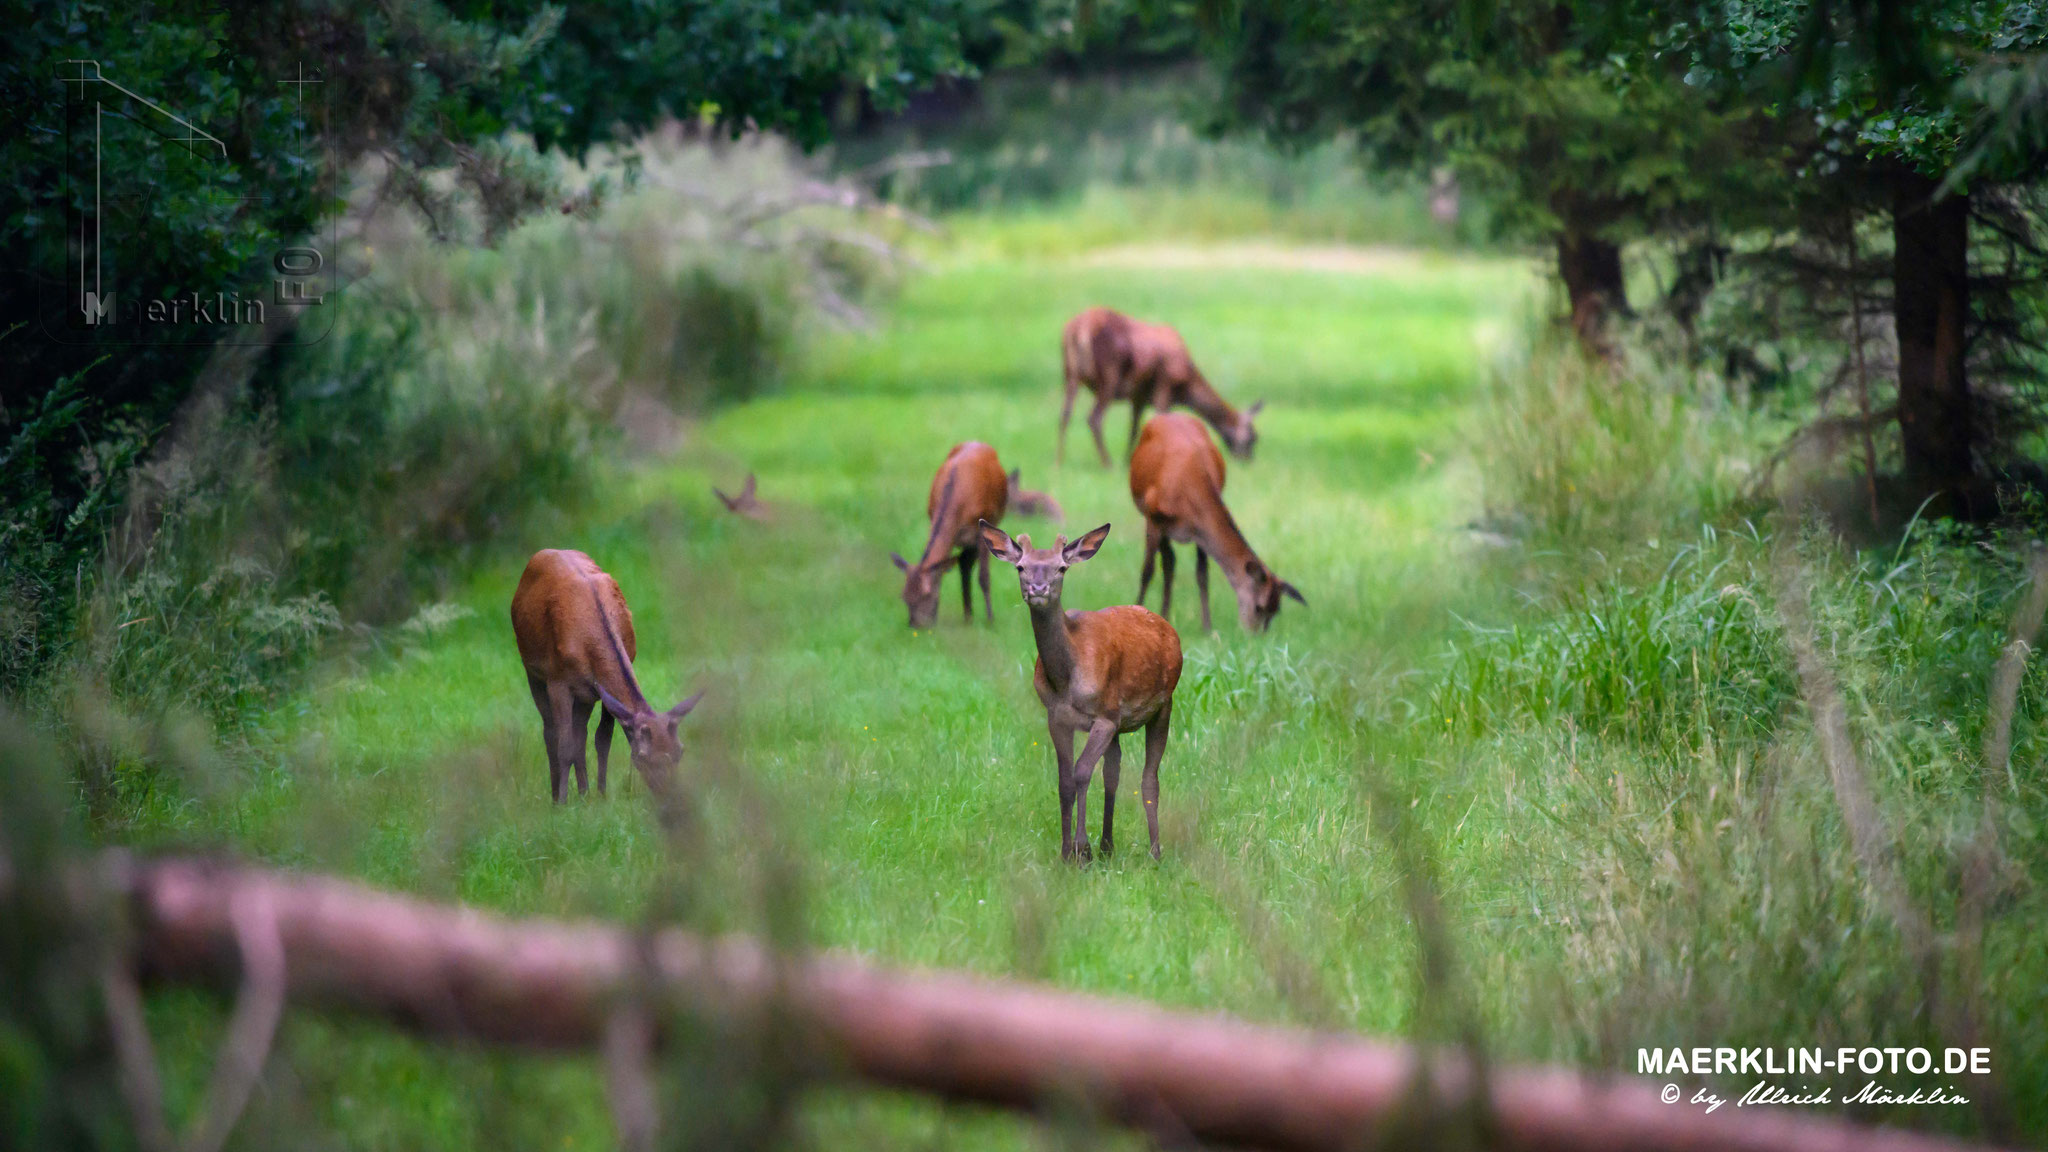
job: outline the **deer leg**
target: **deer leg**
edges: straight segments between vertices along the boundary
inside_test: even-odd
[[[1086,813],[1088,788],[1096,765],[1117,737],[1115,721],[1103,718],[1094,721],[1089,730],[1089,738],[1075,762],[1072,775],[1074,798],[1074,820],[1073,853],[1084,863],[1092,858],[1086,832],[1087,826]]]
[[[1134,453],[1136,443],[1139,436],[1146,405],[1142,394],[1134,394],[1131,400],[1132,407],[1130,435],[1127,441],[1126,454],[1126,463]]]
[[[1172,705],[1170,699],[1148,723],[1145,730],[1145,761],[1141,782],[1141,791],[1149,831],[1151,855],[1156,861],[1160,856],[1160,845],[1158,815],[1158,769],[1168,741]]]
[[[1201,607],[1202,628],[1206,632],[1212,630],[1209,597],[1208,574],[1208,557],[1206,551],[1198,545],[1196,549],[1195,580]]]
[[[985,617],[989,623],[993,623],[992,598],[990,592],[990,552],[985,544],[977,547],[980,589],[984,604]]]
[[[615,721],[608,709],[600,709],[595,739],[597,774],[597,791],[601,797],[607,794],[608,758]]]
[[[1155,522],[1148,519],[1146,528],[1145,549],[1141,573],[1141,584],[1136,603],[1142,605],[1154,572],[1155,561],[1161,543],[1164,537],[1163,529]]]
[[[552,799],[557,803],[566,802],[569,765],[580,753],[580,748],[571,744],[571,739],[580,739],[582,732],[572,726],[572,714],[576,706],[567,683],[547,685],[546,691],[550,715],[550,782]]]
[[[579,796],[588,796],[588,779],[587,762],[589,729],[588,725],[593,703],[577,701],[572,708],[571,729],[574,739],[574,752],[570,762],[573,768]]]
[[[1121,738],[1118,734],[1112,736],[1105,750],[1103,760],[1104,796],[1101,838],[1099,844],[1099,853],[1105,857],[1113,856],[1114,848],[1113,827],[1115,806],[1119,784],[1121,761]]]
[[[1092,435],[1103,467],[1107,468],[1111,466],[1111,458],[1107,452],[1102,430],[1102,423],[1110,402],[1102,394],[1098,394],[1087,420]]]
[[[1070,370],[1066,373],[1064,397],[1059,419],[1056,453],[1056,465],[1063,466],[1064,461],[1064,447],[1073,408],[1079,388],[1079,378]]]
[[[1049,738],[1057,761],[1061,819],[1061,853],[1063,857],[1071,856],[1072,828],[1072,808],[1074,797],[1072,744],[1075,729],[1059,721],[1049,710],[1048,717]]]
[[[558,735],[556,731],[555,714],[548,686],[544,680],[529,673],[528,678],[530,691],[543,723],[543,737],[549,772],[549,795],[554,796],[560,771],[558,760]]]
[[[1170,604],[1176,564],[1176,558],[1171,540],[1162,538],[1160,549],[1162,573],[1162,594],[1160,616],[1170,619]]]
[[[972,606],[971,587],[972,571],[978,549],[962,549],[957,561],[962,595],[964,616],[967,623],[972,624]]]

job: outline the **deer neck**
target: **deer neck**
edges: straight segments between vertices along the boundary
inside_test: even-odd
[[[954,551],[954,542],[960,531],[956,513],[957,503],[950,490],[946,495],[946,501],[935,510],[931,525],[931,533],[920,560],[922,566],[931,566],[945,560]]]
[[[1249,565],[1258,558],[1218,494],[1212,488],[1199,512],[1187,518],[1200,548],[1216,562],[1238,598],[1241,609],[1251,603],[1255,592],[1248,571]]]
[[[1211,387],[1198,372],[1190,379],[1186,391],[1186,403],[1228,441],[1235,435],[1241,422],[1241,413]]]
[[[1057,599],[1047,605],[1028,605],[1039,659],[1048,683],[1056,692],[1064,694],[1072,681],[1076,666],[1076,658],[1063,609]]]
[[[603,597],[594,584],[589,585],[610,657],[611,669],[591,669],[592,678],[616,699],[629,706],[646,709],[652,709],[639,685],[629,657],[626,653]]]

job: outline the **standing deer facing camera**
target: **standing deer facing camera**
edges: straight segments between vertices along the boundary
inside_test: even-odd
[[[902,597],[908,609],[911,628],[931,627],[937,616],[940,578],[945,567],[957,558],[965,618],[972,622],[970,576],[977,559],[986,616],[993,621],[988,557],[977,522],[999,522],[1008,506],[1008,480],[993,448],[981,442],[967,442],[953,446],[933,479],[926,510],[932,527],[921,557],[914,565],[892,551],[891,558],[906,577]]]
[[[608,755],[614,722],[625,730],[634,767],[655,790],[664,788],[680,759],[679,722],[700,702],[702,691],[663,713],[654,711],[639,687],[631,665],[637,651],[630,612],[615,580],[580,551],[544,550],[534,553],[522,575],[510,607],[515,638],[535,704],[543,721],[553,801],[566,801],[568,770],[573,767],[579,795],[589,792],[585,754],[589,715],[599,703],[603,708],[595,739],[599,795],[606,793]]]
[[[1094,306],[1073,317],[1062,332],[1062,347],[1065,387],[1056,458],[1063,463],[1067,427],[1078,390],[1085,385],[1096,398],[1087,420],[1104,467],[1111,466],[1100,425],[1110,404],[1127,399],[1132,405],[1131,433],[1126,456],[1135,449],[1147,404],[1163,413],[1176,405],[1191,408],[1213,426],[1233,455],[1249,460],[1257,439],[1254,420],[1263,407],[1262,399],[1241,412],[1215,391],[1194,363],[1184,340],[1172,326],[1140,321],[1106,308]]]
[[[1211,629],[1208,589],[1208,562],[1213,555],[1237,595],[1241,624],[1249,631],[1263,631],[1278,612],[1283,595],[1307,605],[1297,588],[1276,576],[1253,552],[1221,498],[1226,464],[1200,423],[1181,413],[1162,413],[1145,424],[1131,462],[1129,481],[1133,502],[1146,518],[1147,533],[1138,600],[1142,601],[1153,574],[1155,555],[1163,562],[1162,615],[1169,612],[1175,562],[1172,541],[1193,542],[1196,553],[1195,576],[1204,631]]]
[[[1145,732],[1145,761],[1141,786],[1153,858],[1159,858],[1158,770],[1169,736],[1173,695],[1183,667],[1179,636],[1166,620],[1140,606],[1115,606],[1093,611],[1062,612],[1060,601],[1066,569],[1095,555],[1111,528],[1107,523],[1070,544],[1060,535],[1050,550],[1033,550],[1028,536],[1012,537],[985,521],[979,526],[991,553],[1018,568],[1023,598],[1029,609],[1038,655],[1034,668],[1034,689],[1046,709],[1049,734],[1058,767],[1062,857],[1088,861],[1086,795],[1098,760],[1103,764],[1105,785],[1100,851],[1107,857],[1114,851],[1113,822],[1121,764],[1120,735],[1142,728]],[[1086,731],[1087,739],[1078,759],[1071,753],[1075,731]]]

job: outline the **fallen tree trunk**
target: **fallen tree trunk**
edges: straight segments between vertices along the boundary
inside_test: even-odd
[[[1501,1146],[1518,1149],[1917,1152],[1962,1146],[1942,1138],[1775,1110],[1660,1103],[1657,1086],[1633,1078],[1594,1079],[1562,1071],[1498,1071],[1480,1081],[1464,1059],[1447,1054],[1419,1061],[1413,1049],[1335,1034],[1312,1034],[1014,984],[940,974],[901,974],[839,957],[782,958],[750,940],[710,941],[672,930],[649,939],[611,926],[512,921],[378,892],[346,883],[173,858],[126,865],[119,880],[133,908],[140,972],[149,980],[233,987],[241,977],[235,907],[271,909],[291,1001],[368,1012],[434,1037],[543,1048],[597,1050],[632,988],[648,988],[702,1011],[778,1013],[796,1021],[833,1066],[869,1082],[1025,1110],[1077,1093],[1106,1118],[1187,1140],[1282,1149],[1355,1149],[1394,1129],[1478,1105]],[[1425,1062],[1428,1089],[1418,1089],[1417,1071]]]

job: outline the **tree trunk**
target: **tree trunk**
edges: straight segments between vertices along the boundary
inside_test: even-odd
[[[1559,270],[1568,294],[1574,331],[1587,350],[1604,356],[1611,350],[1605,337],[1609,314],[1628,312],[1619,245],[1597,237],[1567,231],[1558,237],[1558,256]]]
[[[1975,453],[1980,433],[1965,369],[1965,328],[1969,312],[1968,265],[1968,201],[1966,193],[1934,201],[1937,181],[1910,171],[1899,174],[1894,183],[1894,309],[1898,348],[1898,406],[1906,475],[1922,497],[1944,493],[1947,512],[1965,517],[1982,512]]]

